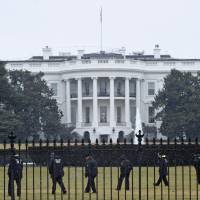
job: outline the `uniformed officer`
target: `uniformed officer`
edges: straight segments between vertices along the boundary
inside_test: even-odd
[[[53,184],[52,187],[52,194],[55,194],[56,188],[56,187],[57,182],[60,186],[63,193],[64,194],[66,194],[66,190],[62,179],[64,175],[63,165],[62,161],[60,157],[52,153],[50,159],[51,159],[50,161],[49,168],[49,172],[51,176]]]
[[[22,175],[23,167],[23,163],[19,155],[18,154],[14,154],[16,155],[11,156],[10,163],[9,161],[8,174],[9,179],[8,184],[8,195],[10,196],[14,194],[14,181],[16,181],[17,189],[17,196],[21,197],[21,185]]]
[[[200,184],[200,154],[195,154],[194,157],[194,166],[196,171],[197,179],[198,184]]]
[[[94,180],[98,173],[97,163],[94,159],[90,154],[86,154],[85,158],[86,160],[85,174],[85,178],[86,177],[88,178],[87,185],[85,189],[85,193],[89,193],[91,188],[94,194],[95,193],[96,193],[95,183]]]
[[[125,177],[125,190],[129,190],[129,176],[132,169],[132,166],[130,162],[126,157],[127,156],[123,155],[120,158],[120,175],[118,180],[117,189],[115,190],[121,190],[121,186],[124,179]]]
[[[159,167],[159,178],[156,183],[154,183],[155,186],[159,186],[159,184],[161,183],[162,179],[163,181],[165,185],[165,186],[169,186],[168,179],[167,181],[168,169],[168,162],[166,158],[166,155],[162,155],[158,154],[159,162],[158,161]]]

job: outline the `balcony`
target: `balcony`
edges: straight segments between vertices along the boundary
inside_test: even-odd
[[[101,126],[109,126],[109,122],[99,122],[98,125]]]
[[[119,126],[126,126],[126,122],[117,122],[116,125]]]
[[[100,91],[98,94],[99,97],[109,97],[109,93],[106,91]]]
[[[125,97],[125,94],[121,91],[119,91],[115,93],[115,97]]]
[[[92,125],[92,123],[90,122],[84,122],[80,125],[82,125],[82,127],[91,127]]]
[[[130,97],[136,97],[136,93],[135,92],[131,92],[130,95]]]
[[[83,95],[83,97],[92,97],[92,92],[84,92]]]
[[[71,93],[70,97],[73,98],[77,98],[77,93]]]

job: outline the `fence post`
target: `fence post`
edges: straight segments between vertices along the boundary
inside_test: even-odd
[[[16,137],[12,131],[8,136],[8,137],[10,144],[11,154],[14,155],[15,153],[14,145]],[[15,200],[14,183],[14,179],[13,175],[14,177],[12,170],[11,170],[10,185],[11,196],[11,200]]]
[[[141,147],[142,143],[142,139],[144,136],[145,135],[141,133],[141,131],[140,129],[137,135],[136,133],[136,136],[138,140],[138,152],[139,158],[138,156],[139,171],[139,200],[143,199],[141,197],[142,188],[141,187],[141,149],[142,151]]]

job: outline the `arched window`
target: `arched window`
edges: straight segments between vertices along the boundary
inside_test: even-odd
[[[122,131],[121,130],[118,134],[118,136],[119,142],[123,142],[124,140],[124,132]]]
[[[90,140],[90,134],[87,130],[85,133],[84,131],[84,140],[85,142],[89,142]]]

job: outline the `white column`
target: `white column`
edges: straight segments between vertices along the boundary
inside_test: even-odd
[[[130,78],[128,77],[126,77],[125,80],[125,118],[126,126],[130,127],[131,126],[130,121],[130,95],[129,82]]]
[[[66,105],[66,84],[65,80],[62,80],[61,83],[61,109],[63,113],[64,116],[63,116],[61,120],[63,121],[61,122],[66,124],[67,122]]]
[[[116,126],[115,121],[115,111],[114,96],[114,77],[110,77],[110,127],[114,127]]]
[[[97,109],[98,111],[98,107],[97,100],[98,102],[97,97],[97,77],[93,77],[92,80],[93,78],[93,127],[98,127],[98,114]]]
[[[81,127],[82,123],[82,79],[80,78],[76,79],[78,80],[78,114],[77,112],[78,118],[77,123],[77,127]]]
[[[69,126],[71,123],[71,104],[70,89],[70,81],[68,78],[66,81],[66,109],[67,123]]]
[[[136,79],[136,110],[138,110],[140,114],[140,108],[141,96],[140,87],[141,87],[140,83],[140,79]]]

